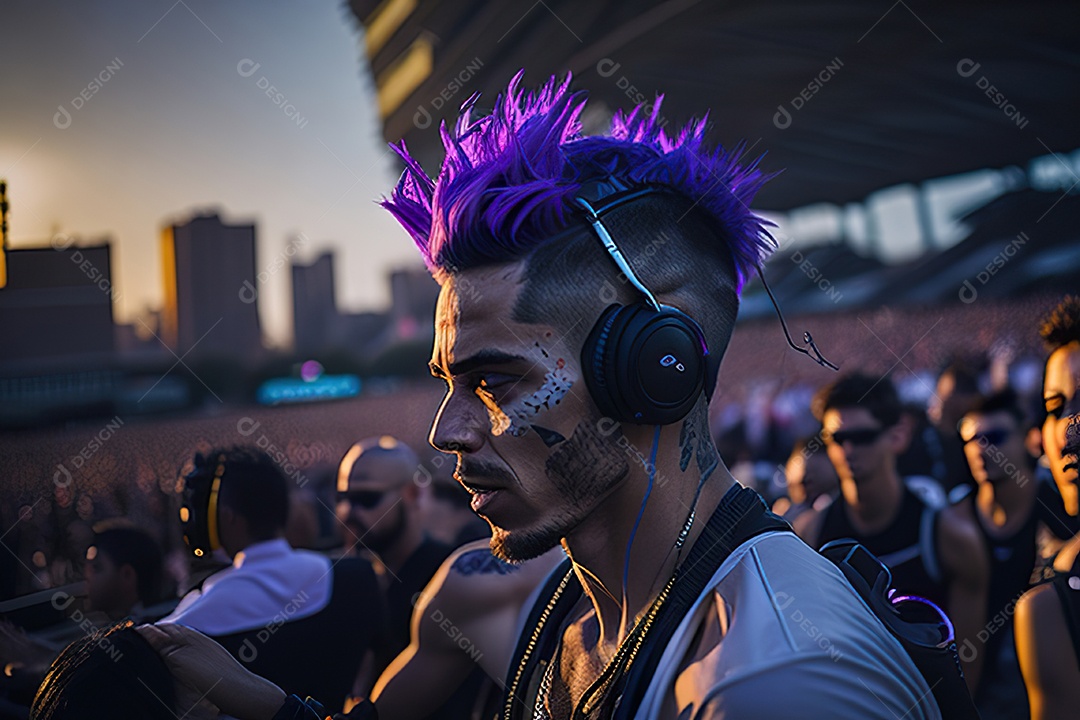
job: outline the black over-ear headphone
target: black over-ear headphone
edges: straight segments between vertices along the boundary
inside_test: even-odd
[[[192,472],[185,476],[180,517],[184,541],[196,557],[205,557],[221,546],[218,531],[218,515],[220,488],[225,469],[224,456],[205,457],[200,454],[195,457],[195,466]]]
[[[713,381],[707,376],[714,371],[703,331],[694,320],[674,307],[661,305],[637,277],[602,222],[602,214],[637,198],[662,191],[651,187],[629,189],[612,177],[588,185],[579,192],[576,201],[612,259],[626,278],[645,298],[644,302],[627,305],[612,304],[603,311],[591,330],[584,344],[581,357],[584,378],[592,398],[605,416],[630,424],[664,425],[677,422],[690,412],[703,390],[711,394]]]

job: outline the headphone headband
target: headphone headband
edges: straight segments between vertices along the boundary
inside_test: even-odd
[[[709,396],[715,380],[706,380],[713,364],[707,360],[708,350],[703,331],[695,321],[677,308],[662,305],[636,274],[602,221],[602,214],[645,196],[666,191],[650,186],[631,188],[611,176],[584,185],[575,199],[604,248],[626,279],[644,297],[644,302],[627,306],[613,305],[608,307],[593,326],[582,350],[582,366],[587,386],[601,411],[620,422],[660,425],[676,422],[689,413],[704,388]]]

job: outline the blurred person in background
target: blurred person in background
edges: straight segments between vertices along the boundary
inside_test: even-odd
[[[791,523],[797,534],[804,535],[805,526],[815,515],[806,511],[813,510],[821,511],[833,502],[839,490],[839,479],[826,451],[820,433],[797,439],[783,469],[786,480],[787,496],[781,498],[775,502],[771,510]]]
[[[1027,691],[1033,720],[1074,717],[1080,705],[1080,536],[1075,536],[1062,547],[1053,562],[1054,579],[1028,591],[1017,604],[1015,620],[1016,648]],[[1080,515],[1080,495],[1077,466],[1080,451],[1080,298],[1068,296],[1041,321],[1039,331],[1049,351],[1044,373],[1043,398],[1046,415],[1042,435],[1044,451],[1068,514],[1073,517]]]
[[[897,472],[896,454],[907,445],[906,428],[901,422],[901,404],[891,380],[857,373],[843,376],[821,390],[815,398],[815,413],[822,421],[827,452],[840,478],[840,497],[807,525],[807,542],[816,548],[836,539],[851,538],[862,544],[892,571],[893,587],[900,593],[925,598],[944,608],[955,625],[957,642],[974,637],[984,624],[989,569],[970,506],[937,507],[926,502]],[[978,684],[981,653],[965,662],[965,675],[972,692]]]
[[[63,610],[72,621],[72,630],[82,627],[84,622],[90,622],[89,628],[106,627],[123,618],[143,622],[158,618],[168,610],[161,605],[164,598],[162,553],[156,540],[144,530],[121,520],[98,522],[85,564],[86,592],[85,614],[66,593],[57,593],[52,600],[53,607]],[[23,629],[3,620],[0,624],[0,662],[5,666],[7,699],[27,706],[34,691],[42,681],[49,666],[61,651],[63,646],[27,635]]]
[[[1015,651],[1013,636],[1013,614],[1016,602],[1031,585],[1038,560],[1037,536],[1041,526],[1057,527],[1049,508],[1062,505],[1055,486],[1035,479],[1035,461],[1025,448],[1026,418],[1014,390],[1007,389],[979,400],[963,417],[959,427],[964,448],[977,489],[960,502],[972,503],[990,571],[986,616],[989,622],[976,638],[966,638],[961,648],[961,658],[977,653],[984,654],[982,676],[974,698],[984,720],[1028,718],[1028,701]]]
[[[422,499],[423,527],[433,539],[455,548],[477,540],[490,538],[490,526],[470,510],[470,494],[453,478],[455,461],[439,454],[430,457],[421,467],[418,481],[429,483],[430,492]]]
[[[955,358],[946,364],[938,377],[935,391],[928,404],[927,415],[937,433],[940,446],[940,462],[943,467],[944,476],[937,478],[948,492],[962,484],[974,489],[975,483],[966,460],[958,429],[960,420],[974,405],[980,397],[978,364],[971,358]]]
[[[372,678],[377,677],[409,644],[414,598],[429,582],[453,548],[430,537],[424,529],[422,508],[430,491],[429,482],[417,482],[420,465],[417,455],[409,446],[390,436],[366,438],[351,447],[340,462],[337,479],[337,515],[346,530],[345,538],[346,554],[367,554],[374,565],[386,613],[386,621],[377,643]],[[363,692],[368,688],[358,687],[356,691]]]
[[[194,470],[185,477],[185,506],[181,509],[186,539],[194,554],[206,556],[220,547],[232,560],[231,566],[211,576],[184,597],[174,612],[159,622],[195,628],[215,640],[252,671],[285,688],[317,694],[332,712],[342,708],[381,622],[381,604],[372,567],[365,559],[349,558],[334,562],[320,554],[291,548],[284,536],[289,510],[289,482],[278,465],[265,452],[252,448],[227,448],[195,456]]]
[[[88,609],[102,612],[113,622],[129,617],[139,623],[158,618],[153,608],[165,599],[163,555],[157,541],[143,529],[121,524],[103,523],[96,526],[93,544],[87,551],[86,578]]]

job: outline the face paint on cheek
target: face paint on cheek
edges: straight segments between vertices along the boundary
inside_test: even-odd
[[[510,417],[499,408],[486,403],[492,435],[499,436],[503,434],[510,429],[512,422]]]
[[[566,438],[556,431],[533,424],[530,426],[537,434],[548,448],[560,443],[565,442]]]
[[[509,404],[505,410],[497,406],[493,400],[485,399],[489,414],[493,435],[509,434],[514,437],[523,437],[532,426],[530,420],[543,412],[560,404],[574,384],[574,377],[560,364],[556,369],[548,372],[541,387],[526,397]],[[547,435],[540,438],[549,446],[565,439],[562,435],[553,431],[547,431]]]
[[[521,401],[523,419],[537,415],[544,410],[548,410],[560,404],[563,398],[568,394],[574,383],[573,378],[561,363],[556,369],[548,372],[545,376],[544,382],[539,389]]]

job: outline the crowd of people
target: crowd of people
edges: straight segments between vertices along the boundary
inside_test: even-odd
[[[903,402],[890,376],[844,371],[819,388],[778,473],[741,475],[710,426],[708,407],[734,323],[741,287],[767,248],[765,227],[746,207],[765,177],[735,157],[703,150],[701,124],[670,138],[652,115],[617,116],[610,136],[580,138],[577,120],[585,100],[554,79],[534,95],[519,90],[517,77],[490,117],[463,120],[447,138],[448,158],[435,182],[401,148],[408,170],[386,205],[412,234],[441,288],[431,369],[449,388],[431,429],[430,443],[456,458],[457,489],[425,481],[416,449],[387,434],[357,441],[337,463],[333,513],[345,544],[327,553],[297,548],[289,541],[295,483],[276,460],[254,445],[199,449],[183,477],[179,524],[186,547],[207,573],[180,598],[162,598],[163,554],[146,529],[115,523],[94,529],[77,640],[58,647],[6,623],[0,636],[7,716],[52,720],[87,718],[462,718],[1068,718],[1080,705],[1080,514],[1077,477],[1080,298],[1066,297],[1036,329],[1049,351],[1037,408],[1001,375],[958,361],[942,369],[929,408]],[[657,237],[664,242],[662,265],[632,262],[654,254]],[[53,597],[54,608],[67,611],[73,599]]]

